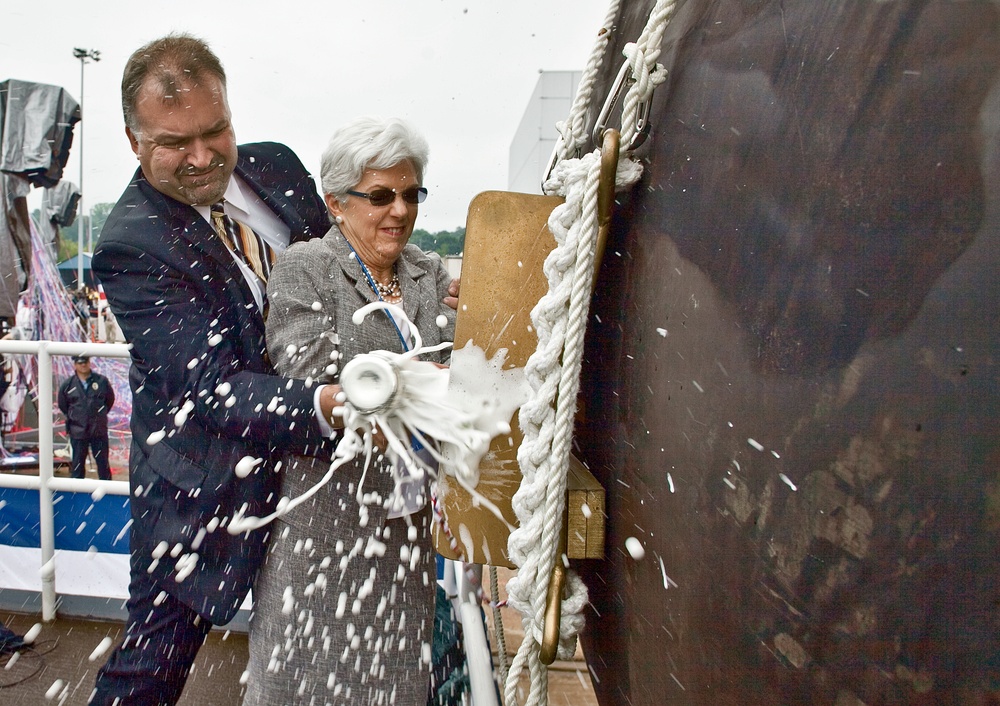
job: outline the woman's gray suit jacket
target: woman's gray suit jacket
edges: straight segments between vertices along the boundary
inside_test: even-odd
[[[271,547],[254,589],[256,604],[251,630],[247,704],[325,703],[381,703],[422,704],[426,702],[433,623],[436,572],[430,535],[430,513],[428,508],[407,520],[386,520],[386,510],[378,500],[390,498],[394,485],[390,470],[376,462],[365,477],[363,491],[372,501],[362,512],[356,499],[363,462],[344,465],[318,494],[276,523]],[[338,370],[354,356],[379,349],[402,352],[400,339],[384,312],[371,313],[359,327],[350,320],[359,307],[377,300],[346,240],[335,226],[323,238],[293,246],[281,256],[268,281],[267,345],[274,366],[283,376],[335,383],[339,375],[327,367],[334,363]],[[440,260],[410,244],[396,261],[405,311],[428,346],[453,338],[455,312],[442,303],[451,279]],[[295,497],[308,489],[329,469],[331,460],[289,455],[284,461],[282,495]],[[424,358],[444,363],[450,353],[446,350]],[[436,322],[443,313],[448,324],[441,329]],[[330,358],[334,349],[340,353],[339,361]]]

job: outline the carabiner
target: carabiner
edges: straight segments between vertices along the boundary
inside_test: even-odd
[[[620,69],[613,85],[612,90],[605,102],[596,120],[592,135],[592,139],[595,145],[603,144],[603,132],[607,129],[610,116],[623,93],[637,81],[630,71],[630,63],[626,60]],[[627,148],[629,152],[634,151],[644,143],[649,133],[650,125],[648,121],[650,108],[649,101],[640,101],[635,123],[635,132]]]

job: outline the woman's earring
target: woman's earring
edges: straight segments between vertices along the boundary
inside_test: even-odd
[[[338,215],[338,216],[335,217],[335,220],[337,224],[342,224],[344,219],[343,218],[343,217]]]

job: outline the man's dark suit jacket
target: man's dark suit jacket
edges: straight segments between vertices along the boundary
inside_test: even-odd
[[[266,352],[263,317],[238,266],[206,220],[190,206],[178,202],[153,189],[139,170],[107,219],[93,258],[93,269],[103,285],[110,306],[132,348],[130,378],[133,395],[132,444],[130,455],[132,572],[149,571],[159,586],[216,625],[230,620],[245,597],[266,550],[268,528],[232,536],[224,529],[235,510],[245,507],[247,514],[260,515],[275,508],[279,483],[272,457],[277,449],[315,452],[323,441],[313,410],[314,388],[303,382],[276,377]],[[309,174],[291,150],[274,142],[240,146],[236,172],[291,229],[291,243],[324,235],[329,225],[326,209]],[[263,459],[246,478],[235,474],[238,463],[243,469],[254,459]]]

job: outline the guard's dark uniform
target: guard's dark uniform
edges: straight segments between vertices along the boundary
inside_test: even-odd
[[[107,378],[92,371],[86,381],[82,381],[77,374],[73,374],[61,384],[58,395],[58,405],[66,419],[66,429],[72,448],[71,477],[84,479],[86,458],[89,451],[93,451],[99,478],[103,480],[112,480],[109,461],[108,415],[115,402],[114,390]]]

